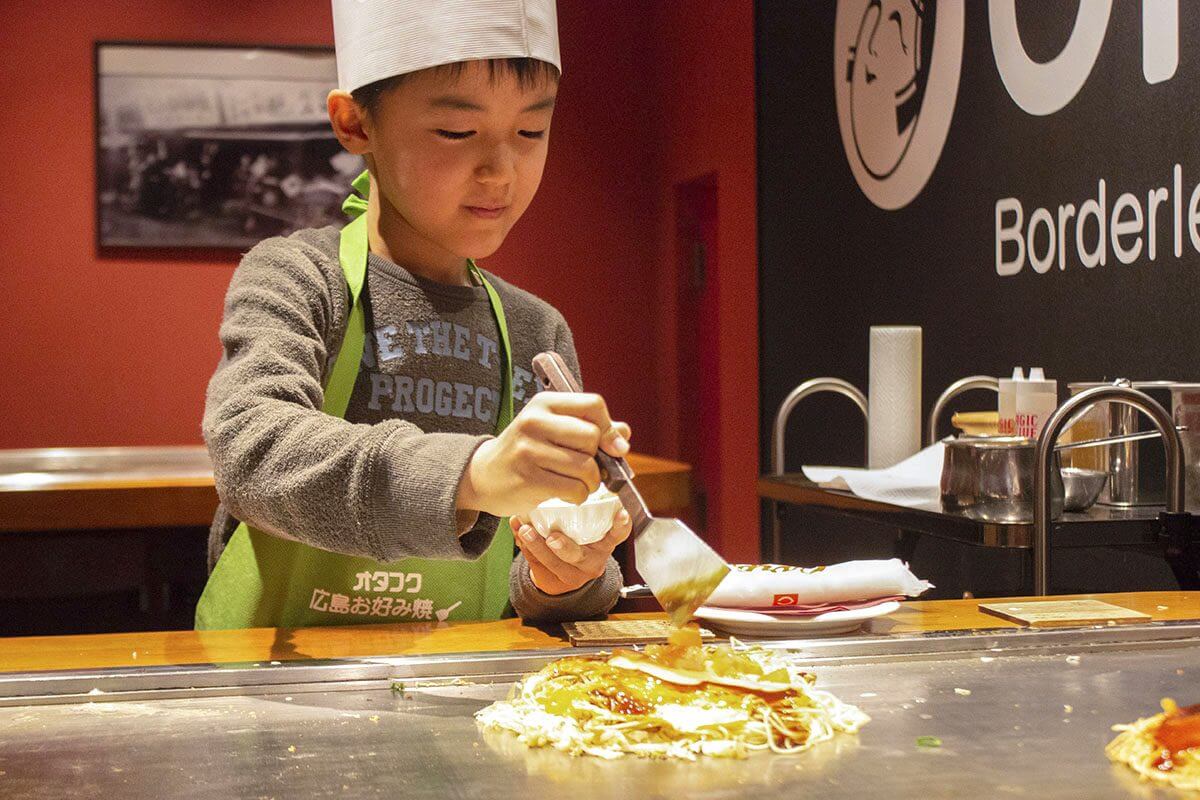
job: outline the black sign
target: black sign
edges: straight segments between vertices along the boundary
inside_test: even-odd
[[[766,469],[772,416],[786,393],[805,378],[845,377],[866,391],[869,325],[910,323],[924,327],[924,408],[954,379],[973,374],[1007,375],[1014,366],[1043,366],[1066,397],[1066,382],[1110,378],[1200,380],[1200,117],[1200,8],[1170,0],[1064,2],[865,0],[819,3],[761,0],[757,9],[761,338],[762,460]],[[842,398],[808,401],[796,411],[788,442],[790,469],[806,463],[862,464],[862,418]],[[980,394],[970,406],[994,409],[995,398]]]

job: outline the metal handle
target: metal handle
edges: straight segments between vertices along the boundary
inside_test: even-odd
[[[989,389],[999,394],[999,381],[996,377],[981,375],[974,375],[957,380],[944,390],[935,403],[928,418],[926,446],[930,446],[938,442],[937,426],[944,409],[955,397],[968,391],[979,389]]]
[[[849,382],[835,378],[817,378],[803,382],[790,392],[778,408],[773,424],[771,467],[772,474],[781,475],[784,471],[784,439],[787,423],[791,413],[800,401],[813,394],[830,392],[847,397],[855,403],[863,414],[864,421],[868,421],[868,412],[867,399],[863,392]]]
[[[1053,413],[1047,421],[1038,439],[1034,480],[1035,499],[1034,518],[1034,595],[1045,596],[1049,590],[1049,537],[1052,512],[1051,507],[1050,476],[1057,439],[1073,416],[1102,402],[1109,402],[1130,406],[1148,416],[1163,438],[1167,458],[1166,468],[1167,512],[1182,513],[1184,503],[1184,459],[1181,439],[1170,415],[1160,404],[1147,394],[1133,388],[1121,386],[1103,386],[1086,390],[1070,398]]]
[[[793,410],[800,401],[813,394],[831,392],[848,398],[855,403],[862,413],[865,423],[869,423],[867,399],[863,392],[847,381],[836,378],[817,378],[803,382],[791,391],[779,406],[773,424],[771,456],[771,474],[782,475],[785,469],[784,444],[787,422]],[[772,501],[771,513],[773,561],[777,564],[781,558],[781,533],[778,510],[779,501]]]
[[[1054,448],[1056,452],[1070,451],[1076,449],[1139,441],[1159,438],[1163,435],[1157,431],[1147,431],[1139,433],[1085,440],[1060,444],[1056,444]],[[1188,426],[1175,426],[1176,430],[1181,433],[1188,431]]]
[[[621,499],[623,505],[630,515],[632,524],[631,536],[635,538],[651,523],[652,517],[643,499],[633,483],[634,472],[624,458],[614,457],[598,449],[595,458],[603,475],[605,485]],[[580,393],[582,389],[559,354],[554,352],[544,352],[534,357],[532,366],[534,372],[543,385],[557,392]]]

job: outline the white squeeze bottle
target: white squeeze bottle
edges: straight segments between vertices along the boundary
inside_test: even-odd
[[[1007,436],[1016,435],[1016,403],[1017,385],[1025,381],[1023,369],[1015,366],[1012,373],[1012,377],[1007,379],[1003,378],[999,379],[999,390],[998,409],[999,413],[998,434]]]
[[[1030,371],[1028,380],[1022,381],[1015,385],[1016,393],[1015,416],[1016,435],[1032,438],[1038,438],[1046,421],[1057,408],[1057,381],[1045,379],[1043,368],[1034,367]]]

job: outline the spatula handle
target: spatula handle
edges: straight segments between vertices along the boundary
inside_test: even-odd
[[[612,456],[602,450],[598,450],[595,458],[601,469],[605,485],[620,498],[632,521],[632,535],[636,537],[651,521],[649,510],[633,483],[634,473],[625,459]],[[583,392],[581,387],[560,355],[554,352],[543,352],[533,358],[533,371],[545,387],[558,392]]]

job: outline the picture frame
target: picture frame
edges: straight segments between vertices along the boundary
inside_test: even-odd
[[[325,97],[337,84],[336,63],[332,47],[153,42],[96,41],[94,47],[96,241],[98,249],[218,248],[245,251],[262,239],[304,228],[343,223],[341,204],[354,177],[364,169],[363,160],[342,149],[329,124]]]

